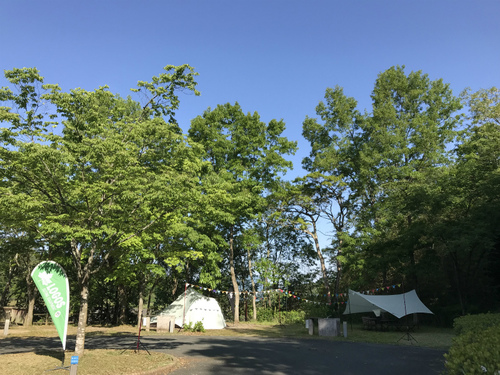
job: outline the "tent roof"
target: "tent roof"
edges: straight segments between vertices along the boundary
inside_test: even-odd
[[[393,295],[384,295],[380,296],[366,295],[350,290],[349,291],[349,300],[344,314],[367,312],[381,310],[386,311],[398,318],[400,318],[406,315],[416,313],[422,313],[433,314],[420,300],[417,295],[415,290],[403,294]]]
[[[225,328],[225,322],[218,302],[213,298],[205,296],[190,287],[186,291],[181,293],[175,301],[160,312],[157,316],[164,315],[171,315],[175,316],[175,324],[182,327],[184,323],[184,318],[187,323],[194,319],[194,322],[203,320],[204,325],[206,329],[210,329]],[[156,323],[156,316],[151,318],[151,323]]]
[[[191,288],[187,288],[187,290],[179,295],[177,299],[162,312],[167,312],[163,315],[167,315],[173,312],[168,310],[176,310],[180,307],[184,311],[184,301],[186,305],[186,312],[192,304],[198,301],[202,301],[211,305],[218,306],[218,304],[214,298],[207,297],[195,290]]]

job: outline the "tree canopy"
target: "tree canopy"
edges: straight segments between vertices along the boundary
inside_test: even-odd
[[[402,283],[406,289],[414,288],[444,323],[456,315],[498,307],[498,288],[500,201],[500,95],[498,89],[465,90],[457,97],[442,79],[432,79],[421,71],[407,73],[404,66],[393,66],[377,76],[371,96],[371,109],[359,109],[357,99],[347,96],[342,87],[327,88],[314,117],[305,117],[301,131],[311,148],[302,160],[303,172],[293,181],[285,180],[292,163],[286,158],[297,151],[297,141],[286,139],[284,120],[262,121],[258,112],[245,113],[238,102],[217,105],[194,117],[188,127],[175,119],[183,91],[199,94],[192,66],[168,66],[150,81],[139,81],[132,95],[141,94],[142,101],[118,95],[105,86],[90,91],[79,89],[64,91],[56,84],[47,84],[36,68],[17,68],[4,72],[9,85],[0,89],[0,121],[5,125],[0,132],[0,299],[4,305],[15,303],[31,312],[42,308],[29,275],[36,262],[50,259],[60,262],[72,279],[72,313],[79,321],[76,352],[83,353],[86,321],[122,323],[140,318],[144,304],[149,313],[172,301],[186,284],[199,283],[211,289],[221,288],[234,293],[235,299],[219,298],[227,316],[232,306],[234,321],[240,320],[240,292],[253,295],[253,318],[277,302],[268,297],[257,304],[257,295],[264,290],[294,288],[330,308],[342,309],[340,295],[349,288],[363,290]],[[320,224],[329,230],[328,241],[320,240]],[[308,305],[297,301],[291,307],[306,310]]]

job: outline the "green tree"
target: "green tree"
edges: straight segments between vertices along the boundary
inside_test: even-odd
[[[472,306],[484,310],[497,307],[493,302],[499,291],[495,284],[498,279],[495,251],[498,245],[500,218],[500,91],[495,87],[474,92],[467,90],[462,93],[462,101],[469,110],[467,116],[468,125],[461,134],[459,143],[454,151],[456,159],[439,183],[441,191],[434,202],[433,235],[438,253],[442,258],[448,272],[448,277],[458,299],[462,316],[469,312]]]
[[[459,117],[455,112],[461,108],[460,102],[442,80],[430,80],[428,76],[419,71],[406,73],[403,67],[395,66],[379,74],[371,96],[373,104],[371,113],[361,113],[357,108],[357,101],[344,95],[342,88],[327,89],[324,102],[320,103],[316,109],[322,123],[315,119],[305,119],[303,130],[304,136],[310,141],[312,150],[310,156],[304,160],[304,165],[310,173],[309,180],[316,191],[330,191],[331,202],[336,208],[329,217],[336,234],[336,247],[341,245],[344,249],[338,258],[344,262],[348,270],[359,275],[370,272],[367,282],[386,283],[390,278],[401,277],[402,272],[408,274],[414,287],[418,285],[418,261],[429,248],[414,223],[424,218],[425,212],[417,209],[425,204],[422,193],[437,177],[437,169],[451,163],[447,150],[455,136]]]
[[[311,148],[310,155],[303,159],[303,166],[310,173],[301,180],[309,195],[314,197],[318,208],[320,217],[330,223],[333,235],[332,244],[334,259],[337,267],[334,293],[335,297],[339,292],[342,270],[343,249],[352,242],[350,231],[357,206],[362,198],[373,202],[374,185],[371,177],[365,173],[370,170],[363,167],[366,162],[361,151],[364,141],[362,131],[368,117],[357,110],[357,101],[353,98],[346,96],[340,86],[333,88],[327,88],[324,98],[316,108],[316,113],[320,118],[321,122],[317,119],[307,117],[303,123],[303,136],[310,142]]]
[[[229,252],[229,266],[235,297],[234,321],[239,322],[239,289],[235,269],[235,239],[241,232],[247,222],[264,210],[266,201],[263,196],[265,189],[271,189],[280,173],[284,173],[292,164],[282,156],[295,152],[296,144],[281,136],[285,128],[284,121],[271,120],[268,125],[261,121],[257,112],[244,114],[238,103],[232,105],[228,103],[205,111],[202,115],[192,120],[189,135],[192,140],[201,144],[205,150],[205,160],[211,162],[214,174],[209,174],[205,180],[209,186],[214,186],[212,180],[219,191],[220,200],[213,206],[218,212],[211,216],[217,220],[214,228],[218,228],[227,245]]]
[[[11,288],[16,288],[25,299],[16,301],[17,305],[27,309],[24,319],[23,326],[32,326],[36,294],[35,285],[31,277],[32,270],[41,259],[41,248],[44,245],[35,239],[33,233],[22,231],[15,231],[11,229],[3,233],[0,242],[0,252],[3,259],[0,262],[5,269],[5,279],[0,300],[0,305],[5,306],[10,305],[12,292]]]
[[[365,122],[363,152],[377,188],[375,208],[375,217],[371,218],[378,241],[394,237],[398,233],[407,230],[417,218],[409,197],[426,186],[431,180],[427,178],[439,166],[446,165],[449,161],[446,150],[456,135],[456,127],[460,117],[454,113],[461,108],[460,101],[453,95],[449,86],[439,79],[431,81],[428,76],[419,71],[406,74],[403,67],[392,67],[378,76],[372,93],[373,109],[370,119]],[[418,252],[425,252],[428,248],[419,248],[419,238],[407,236],[406,241],[393,249],[398,253],[391,258],[379,253],[377,256],[385,277],[391,266],[391,259],[407,259],[406,264],[410,282],[414,288],[418,286],[418,273],[417,266]]]
[[[11,106],[1,107],[0,120],[8,123],[9,127],[1,130],[0,169],[2,181],[8,181],[9,185],[3,184],[0,196],[2,206],[10,210],[21,210],[24,214],[23,225],[55,245],[67,248],[70,253],[76,273],[80,292],[80,309],[75,353],[83,355],[88,308],[89,280],[109,258],[125,249],[140,247],[143,235],[169,223],[170,227],[182,226],[187,202],[198,199],[198,180],[201,164],[194,151],[184,140],[173,118],[180,102],[176,92],[183,89],[196,92],[193,69],[187,65],[176,67],[166,65],[165,72],[153,78],[152,83],[139,81],[137,91],[143,91],[148,97],[148,101],[143,107],[129,98],[125,99],[113,94],[105,86],[90,92],[79,88],[65,93],[56,85],[43,85],[41,96],[36,89],[44,82],[36,69],[15,69],[5,75],[16,91],[2,87],[0,99]],[[64,126],[58,135],[50,131],[51,124]],[[163,116],[167,116],[170,122],[164,121]]]

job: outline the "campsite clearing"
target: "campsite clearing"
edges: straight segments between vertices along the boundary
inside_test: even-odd
[[[236,325],[228,321],[226,329],[208,331],[204,333],[193,333],[176,330],[172,333],[151,331],[147,332],[143,329],[141,336],[145,337],[152,336],[230,336],[253,336],[267,338],[296,338],[330,340],[375,343],[399,345],[407,345],[406,340],[397,341],[404,333],[395,331],[384,332],[363,330],[361,322],[348,325],[348,338],[338,337],[329,337],[309,336],[304,324],[297,324],[281,326],[272,323],[242,322]],[[418,342],[416,346],[442,349],[446,350],[450,347],[454,334],[452,329],[427,326],[420,326],[418,330],[412,334]],[[133,336],[137,334],[137,326],[124,325],[115,327],[99,326],[87,326],[87,337],[110,336]],[[12,326],[8,337],[58,337],[53,326],[34,326],[30,327]],[[76,326],[70,325],[68,329],[68,335],[72,336],[76,335]],[[0,342],[5,338],[1,335]]]
[[[444,351],[414,346],[376,344],[353,342],[314,337],[308,339],[291,337],[258,337],[246,335],[228,337],[221,336],[199,335],[166,334],[145,336],[143,342],[151,351],[169,354],[179,359],[181,365],[176,367],[174,374],[179,375],[199,374],[242,375],[259,373],[278,374],[306,373],[316,375],[334,372],[338,373],[383,375],[404,373],[409,375],[430,374],[440,374],[444,369]],[[42,350],[51,350],[61,354],[55,349],[60,347],[56,337],[27,337],[23,338],[9,337],[2,340],[0,346],[0,359],[6,353],[36,352]],[[85,344],[88,349],[96,349],[119,350],[130,346],[133,334],[117,333],[110,336],[92,335]],[[73,347],[74,337],[69,337],[69,346]],[[100,375],[104,372],[98,372],[93,375]],[[143,351],[139,356],[144,358]]]

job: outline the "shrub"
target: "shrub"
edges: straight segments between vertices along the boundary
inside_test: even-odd
[[[282,323],[285,324],[304,323],[305,321],[305,312],[300,310],[291,310],[293,311],[288,311],[282,312]]]
[[[281,312],[268,308],[261,308],[257,310],[257,320],[260,322],[278,322],[281,313],[281,324],[287,324],[304,323],[306,313],[302,310],[281,311]]]
[[[469,375],[480,374],[500,374],[500,325],[494,325],[482,331],[469,331],[455,338],[454,342],[448,354],[445,354],[446,362],[446,366],[449,375],[460,375],[465,374]]]
[[[188,332],[205,332],[205,329],[202,322],[201,321],[197,321],[194,325],[190,322],[184,325],[184,330]]]
[[[456,336],[468,333],[470,330],[479,334],[483,330],[493,326],[500,325],[500,314],[487,313],[487,314],[468,315],[457,318],[454,321],[454,329]]]
[[[321,305],[306,303],[304,306],[305,316],[312,317],[327,317],[332,315],[331,312],[331,307],[325,304],[321,304]]]
[[[205,329],[203,325],[202,321],[199,321],[195,323],[193,327],[192,332],[205,332]]]
[[[262,322],[272,322],[274,321],[274,317],[273,310],[270,308],[259,308],[257,311],[257,321]]]

